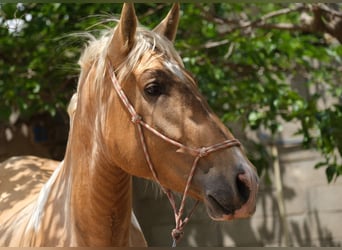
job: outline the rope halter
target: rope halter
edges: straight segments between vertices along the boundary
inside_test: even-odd
[[[209,154],[219,150],[236,146],[241,146],[240,142],[236,139],[225,140],[225,141],[206,147],[195,148],[187,146],[166,136],[147,124],[137,112],[128,99],[120,85],[115,75],[113,68],[109,65],[111,79],[114,87],[123,104],[131,115],[131,121],[137,128],[145,158],[155,181],[156,181],[168,198],[173,210],[175,218],[175,227],[171,233],[173,241],[172,247],[175,247],[184,234],[183,229],[188,222],[199,202],[198,200],[186,218],[182,219],[184,210],[185,202],[196,168],[198,161]],[[177,209],[174,197],[172,191],[162,186],[159,180],[148,151],[143,132],[143,128],[144,128],[165,141],[187,152],[195,157],[188,177],[181,201],[179,209]]]

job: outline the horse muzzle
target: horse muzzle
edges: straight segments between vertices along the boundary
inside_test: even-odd
[[[254,214],[256,207],[256,197],[259,184],[259,180],[254,171],[245,171],[237,173],[233,182],[229,182],[222,174],[211,178],[210,184],[205,186],[204,196],[204,202],[206,206],[208,214],[213,220],[220,221],[224,221],[249,217]]]

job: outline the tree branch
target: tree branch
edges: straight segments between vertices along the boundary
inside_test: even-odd
[[[296,12],[306,10],[307,8],[305,5],[301,4],[297,4],[297,5],[291,8],[286,8],[271,12],[257,19],[258,20],[248,22],[240,26],[239,28],[245,28],[262,24],[264,24],[266,20],[282,15],[284,15],[288,14],[292,12]]]
[[[217,16],[211,11],[206,10],[202,5],[197,3],[196,6],[201,9],[202,17],[206,20],[217,24],[225,28],[218,31],[221,36],[223,36],[237,30],[244,30],[252,28],[271,29],[317,33],[327,33],[334,37],[342,44],[342,13],[329,7],[325,4],[297,4],[291,7],[273,11],[262,16],[253,21],[247,20],[229,19]],[[279,16],[288,14],[295,12],[302,13],[301,18],[298,24],[288,23],[271,23],[267,21]],[[224,45],[230,42],[223,38],[222,41],[212,41],[203,46],[206,48],[211,48]],[[306,13],[312,13],[312,16]]]
[[[255,25],[255,27],[263,29],[276,29],[281,30],[296,31],[307,32],[309,31],[306,27],[289,23],[279,23],[275,24],[259,24]]]
[[[330,8],[324,4],[323,3],[319,3],[315,5],[322,10],[324,12],[331,15],[333,17],[337,17],[342,18],[342,12],[340,12]]]

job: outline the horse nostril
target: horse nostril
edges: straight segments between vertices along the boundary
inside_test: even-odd
[[[249,182],[245,173],[243,173],[237,175],[236,182],[238,194],[240,197],[242,204],[246,203],[248,201],[250,194],[250,186]]]

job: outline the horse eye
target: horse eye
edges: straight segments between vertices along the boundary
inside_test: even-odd
[[[154,82],[149,84],[145,87],[144,91],[146,95],[155,97],[159,96],[163,94],[163,88],[161,84]]]

